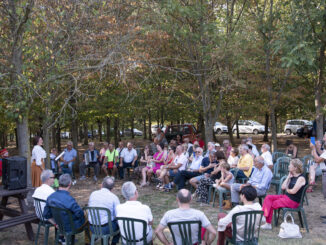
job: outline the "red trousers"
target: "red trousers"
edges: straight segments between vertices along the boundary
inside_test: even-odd
[[[266,217],[266,222],[270,224],[272,223],[273,214],[273,210],[281,208],[297,208],[299,205],[300,204],[290,199],[288,196],[284,195],[267,195],[265,199],[264,200],[263,206],[262,208],[264,212],[264,216]]]
[[[226,237],[231,238],[232,238],[232,223],[229,223],[226,228],[225,231],[220,231],[218,232],[218,236],[217,245],[224,245],[225,243]],[[225,217],[227,215],[224,213],[219,213],[218,216],[218,220],[219,220]]]

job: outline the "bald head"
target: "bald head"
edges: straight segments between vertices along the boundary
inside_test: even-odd
[[[185,204],[190,203],[191,199],[191,194],[189,190],[185,189],[182,189],[178,191],[177,196],[178,201],[182,204]]]

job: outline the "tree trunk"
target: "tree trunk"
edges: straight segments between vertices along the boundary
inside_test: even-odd
[[[151,111],[149,107],[148,112],[148,121],[149,119],[148,127],[148,131],[149,137],[148,137],[151,142],[152,139],[152,134],[151,127],[152,123],[151,118]]]
[[[161,126],[163,129],[164,123],[164,108],[162,105],[161,110]]]
[[[269,116],[267,112],[265,114],[265,128],[263,141],[268,142],[268,126],[269,122],[268,124],[269,120]]]
[[[72,138],[73,146],[77,152],[77,156],[76,161],[77,164],[74,164],[74,169],[78,169],[79,165],[78,148],[78,120],[75,115],[72,121],[72,126],[71,130],[72,134]]]
[[[43,139],[44,141],[43,145],[44,149],[46,152],[46,159],[44,159],[45,161],[45,167],[50,169],[51,168],[50,165],[50,134],[49,136],[50,132],[50,131],[46,124],[44,129],[43,127]]]
[[[88,125],[86,121],[84,121],[83,124],[83,130],[84,136],[84,140],[83,144],[86,145],[88,145]]]
[[[236,129],[237,139],[240,139],[240,135],[239,128],[238,120],[236,120]]]
[[[147,133],[146,122],[146,118],[144,115],[143,122],[143,129],[144,133],[143,138],[146,139],[147,139]]]
[[[99,141],[102,142],[102,122],[100,121],[98,121],[98,129],[99,137]]]
[[[22,119],[17,121],[16,123],[17,129],[18,149],[18,154],[19,156],[23,156],[27,158],[27,182],[28,186],[31,186],[31,171],[30,164],[31,160],[30,145],[28,129],[28,117],[27,115],[22,117]]]
[[[56,134],[56,140],[58,152],[61,152],[61,128],[59,124],[57,125]]]
[[[52,138],[51,144],[51,148],[55,148],[56,146],[56,128],[54,125],[52,128],[51,137],[52,137],[51,140]]]
[[[134,133],[134,119],[132,116],[131,123],[131,137],[133,140],[135,136]]]
[[[235,144],[232,130],[233,125],[232,124],[231,117],[228,115],[226,116],[227,124],[229,139],[230,141],[232,146],[236,145]]]
[[[20,148],[19,147],[19,145],[18,142],[19,144],[18,139],[18,135],[17,128],[15,128],[15,137],[16,149]],[[31,140],[31,139],[30,138],[30,140]],[[30,141],[29,140],[29,142],[30,142]]]
[[[93,141],[94,139],[94,127],[92,123],[91,125],[91,137]]]
[[[118,139],[119,139],[118,134],[119,134],[118,127],[118,118],[115,118],[114,121],[114,141],[115,147],[118,147],[118,142],[119,144]]]
[[[319,58],[319,63],[318,78],[315,85],[315,99],[316,119],[317,128],[316,131],[317,139],[322,139],[324,134],[323,127],[324,122],[323,121],[323,113],[322,96],[322,92],[323,86],[322,85],[324,77],[325,57],[325,51],[326,43],[324,42],[321,47],[320,49]]]
[[[270,114],[271,120],[271,127],[272,137],[271,150],[272,152],[277,151],[277,134],[276,130],[275,113],[275,108],[273,107],[272,106]]]
[[[107,130],[106,139],[107,142],[110,143],[111,131],[111,121],[109,117],[106,117]]]

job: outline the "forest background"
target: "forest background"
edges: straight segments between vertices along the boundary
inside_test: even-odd
[[[322,137],[325,108],[326,0],[210,0],[114,0],[110,1],[96,0],[2,0],[0,5],[0,145],[5,147],[10,139],[16,138],[19,155],[30,157],[32,135],[41,135],[44,139],[44,148],[48,152],[51,147],[61,148],[61,132],[70,132],[74,146],[81,140],[87,145],[88,133],[99,132],[99,139],[117,143],[124,129],[137,127],[143,130],[145,139],[151,139],[151,125],[156,124],[162,125],[188,122],[196,124],[206,142],[216,139],[212,128],[217,120],[223,122],[229,127],[229,138],[233,141],[232,127],[240,119],[256,119],[271,128],[270,139],[273,149],[277,149],[277,133],[282,132],[285,121],[292,118],[317,119],[317,138]]]

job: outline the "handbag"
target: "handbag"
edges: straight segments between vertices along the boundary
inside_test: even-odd
[[[301,235],[299,226],[296,224],[294,222],[293,216],[289,213],[284,217],[284,221],[280,226],[280,231],[278,235],[281,238],[302,238],[302,235]],[[287,221],[288,216],[289,217],[291,217],[292,223]]]

